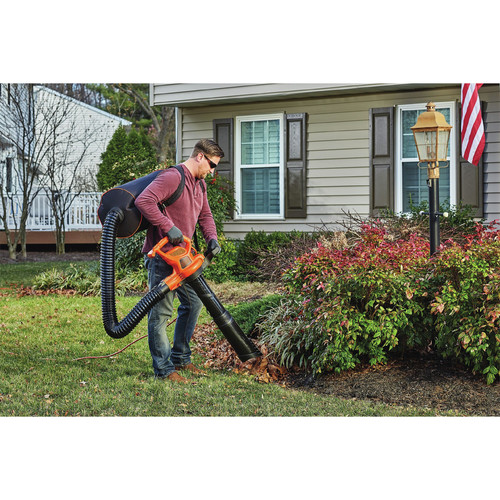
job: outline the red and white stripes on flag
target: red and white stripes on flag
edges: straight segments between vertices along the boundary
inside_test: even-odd
[[[484,128],[480,106],[478,90],[483,84],[462,84],[461,93],[462,106],[461,127],[461,149],[463,158],[474,165],[478,165],[485,146],[485,137]]]

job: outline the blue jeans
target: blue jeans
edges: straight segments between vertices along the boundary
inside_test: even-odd
[[[157,378],[165,378],[175,370],[175,366],[185,366],[191,362],[191,350],[189,346],[203,304],[188,283],[169,293],[148,312],[148,343],[153,362],[154,373]],[[172,273],[172,268],[159,256],[152,258],[145,256],[145,265],[148,272],[148,285],[150,290],[157,284]],[[166,326],[172,315],[174,298],[177,293],[180,303],[177,313],[177,319],[174,332],[173,346],[172,347],[166,333]]]

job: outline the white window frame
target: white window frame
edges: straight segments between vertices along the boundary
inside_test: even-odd
[[[285,201],[284,191],[284,113],[276,113],[274,114],[252,115],[239,116],[235,118],[236,127],[235,140],[235,198],[237,207],[235,216],[235,220],[284,220],[284,199]],[[279,120],[280,128],[280,147],[279,170],[280,210],[278,214],[241,214],[240,209],[242,200],[241,193],[241,172],[242,168],[241,161],[241,126],[242,122],[265,120],[275,120]],[[250,168],[259,168],[266,167],[266,165],[255,165]]]
[[[402,213],[403,209],[403,195],[402,154],[402,112],[408,110],[417,110],[426,111],[426,103],[416,103],[414,104],[397,105],[396,110],[396,118],[395,122],[396,130],[395,182],[395,213]],[[448,158],[450,173],[450,205],[457,205],[456,167],[456,148],[457,140],[456,135],[458,132],[454,125],[456,122],[456,103],[452,101],[435,102],[436,109],[446,107],[450,108],[450,123],[453,127],[450,134],[450,139],[448,153]],[[413,158],[406,158],[404,159],[418,162],[418,157]],[[444,201],[440,199],[440,204]]]

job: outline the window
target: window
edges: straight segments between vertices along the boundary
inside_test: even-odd
[[[236,118],[235,171],[236,197],[238,210],[236,218],[269,219],[279,219],[284,217],[284,192],[283,133],[283,114],[248,116]]]
[[[12,181],[13,175],[12,162],[12,158],[7,158],[6,161],[6,189],[8,193],[12,192]]]
[[[426,103],[403,105],[397,107],[396,128],[396,160],[395,177],[396,185],[395,212],[409,212],[412,205],[416,206],[424,201],[428,201],[427,170],[427,164],[418,165],[418,157],[411,127],[416,123],[418,115],[426,110]],[[456,205],[456,187],[455,176],[456,166],[455,157],[456,131],[454,126],[451,131],[448,153],[448,168],[440,168],[439,190],[439,197],[440,203],[447,202],[452,205]],[[451,125],[455,125],[455,102],[445,102],[436,104],[436,110],[443,114],[447,122]]]

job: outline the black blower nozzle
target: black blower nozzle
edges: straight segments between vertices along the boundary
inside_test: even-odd
[[[206,282],[202,275],[189,282],[189,284],[197,294],[218,327],[235,351],[241,361],[246,361],[253,358],[262,356],[261,352],[243,332],[237,323],[228,311],[224,308]]]

